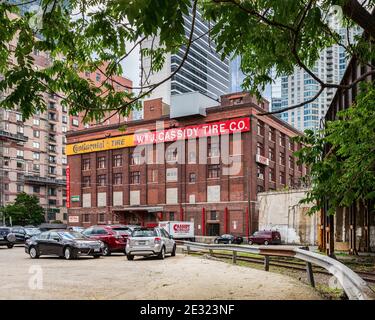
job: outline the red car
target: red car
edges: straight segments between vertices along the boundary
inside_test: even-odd
[[[262,231],[256,231],[253,235],[249,237],[249,242],[248,242],[250,245],[254,243],[267,245],[270,244],[280,244],[281,242],[281,236],[279,232],[278,231],[264,230]]]
[[[103,255],[108,256],[112,254],[110,253],[117,252],[121,252],[125,254],[126,241],[131,231],[130,227],[119,225],[95,225],[97,226],[92,226],[84,230],[82,234],[92,239],[101,240],[106,245],[103,249]]]

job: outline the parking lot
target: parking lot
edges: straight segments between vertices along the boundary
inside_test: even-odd
[[[188,256],[181,254],[161,260],[154,258],[137,258],[133,261],[127,261],[125,255],[119,254],[94,260],[92,257],[68,260],[52,257],[43,257],[33,260],[26,254],[22,245],[11,249],[0,247],[0,299],[320,299],[320,295],[311,288],[291,278],[281,275],[233,265],[198,257]]]

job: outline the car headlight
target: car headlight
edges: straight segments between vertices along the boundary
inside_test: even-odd
[[[77,246],[75,247],[82,248],[87,246],[87,245],[83,243],[78,242],[74,244]]]

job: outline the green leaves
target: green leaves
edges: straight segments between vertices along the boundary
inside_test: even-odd
[[[304,202],[314,201],[318,204],[309,211],[312,213],[322,208],[321,199],[329,200],[329,213],[334,213],[336,208],[350,205],[357,200],[361,201],[375,198],[375,88],[373,83],[363,84],[354,106],[344,111],[339,111],[337,120],[329,122],[325,130],[315,135],[310,131],[305,131],[305,137],[299,137],[295,139],[305,145],[301,150],[295,153],[298,158],[310,168],[310,173],[307,178],[311,180],[312,188]],[[325,148],[326,152],[322,155]]]
[[[14,203],[15,204],[10,204],[0,209],[2,213],[6,219],[12,218],[12,223],[15,225],[38,225],[45,221],[44,214],[44,209],[39,205],[39,201],[37,197],[32,195],[29,195],[23,192],[23,193],[18,194]]]

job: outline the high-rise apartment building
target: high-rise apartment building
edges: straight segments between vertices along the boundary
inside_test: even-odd
[[[320,120],[324,117],[329,106],[336,91],[336,88],[326,88],[316,100],[299,108],[290,110],[281,114],[281,119],[287,122],[294,127],[302,131],[308,129],[317,130],[320,126]],[[317,94],[320,89],[319,83],[315,80],[306,72],[303,69],[295,67],[293,75],[281,77],[281,108],[292,106],[311,99]],[[317,61],[312,69],[313,73],[326,83],[340,83],[348,61],[347,60],[344,49],[338,45],[334,45],[325,49],[321,52],[320,59]],[[347,43],[348,39],[346,29],[341,28],[340,23],[332,16],[329,21],[330,25],[342,36],[343,41]],[[349,29],[349,41],[353,44],[355,35],[362,31],[358,28]]]
[[[69,129],[68,110],[60,104],[60,98],[55,95],[45,92],[44,97],[47,109],[44,113],[39,112],[29,119],[23,119],[21,113],[16,110],[8,110],[0,109],[0,207],[13,202],[20,192],[36,195],[40,200],[40,205],[45,209],[47,221],[56,220],[66,220],[67,216],[66,201],[66,171],[67,159],[65,153],[65,145],[66,141],[65,134]],[[34,51],[35,65],[39,68],[47,67],[50,61],[48,55]],[[6,96],[7,92],[2,92],[2,97]]]
[[[181,68],[172,78],[161,85],[152,92],[149,98],[158,98],[162,97],[165,103],[170,104],[171,95],[173,95],[190,92],[199,92],[216,100],[222,95],[230,91],[229,58],[225,58],[223,62],[216,51],[215,44],[209,40],[208,35],[209,25],[202,18],[199,12],[197,12],[193,37],[193,41],[191,45],[188,57]],[[182,46],[176,54],[167,54],[163,68],[158,72],[150,74],[150,57],[143,57],[143,68],[140,81],[142,85],[148,85],[157,83],[171,75],[178,67],[182,62],[186,47]],[[191,11],[190,14],[184,16],[184,24],[186,35],[190,33],[192,18]],[[149,39],[143,45],[144,49],[158,46],[158,39]]]

